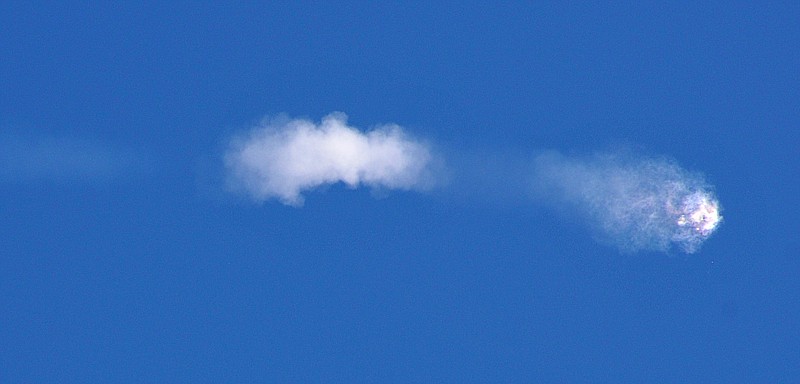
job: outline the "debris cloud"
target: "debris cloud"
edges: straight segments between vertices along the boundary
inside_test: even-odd
[[[707,238],[712,235],[722,221],[720,205],[711,187],[701,175],[684,170],[673,161],[663,158],[648,157],[627,152],[610,152],[581,157],[570,157],[551,151],[540,154],[534,161],[534,194],[537,200],[587,219],[590,226],[601,241],[614,245],[624,252],[633,252],[646,250],[668,252],[674,248],[687,253],[695,253]]]

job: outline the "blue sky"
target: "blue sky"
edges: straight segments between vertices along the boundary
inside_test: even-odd
[[[331,2],[260,4],[183,3],[128,5],[97,3],[4,2],[0,10],[0,382],[794,382],[800,375],[800,255],[799,225],[800,69],[800,7],[794,2],[752,2],[584,5],[567,3],[484,5],[475,3]],[[638,224],[642,214],[667,214],[665,196],[686,196],[687,191],[706,190],[719,200],[724,221],[694,254],[657,244],[663,233]],[[304,124],[317,144],[304,144],[286,121]],[[345,112],[335,133],[324,131],[324,117]],[[656,204],[635,210],[623,209],[632,198]],[[632,154],[624,161],[596,162],[607,155]],[[544,155],[566,160],[542,169]],[[542,185],[558,192],[549,198],[538,193]],[[238,156],[254,147],[254,157]]]

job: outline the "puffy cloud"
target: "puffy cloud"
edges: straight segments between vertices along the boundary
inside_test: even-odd
[[[364,185],[375,188],[398,189],[424,189],[432,183],[431,165],[433,158],[427,145],[408,137],[398,125],[385,125],[367,132],[363,132],[347,124],[347,117],[342,113],[333,113],[323,118],[319,124],[303,119],[277,119],[266,121],[242,136],[233,139],[224,157],[228,175],[228,184],[231,189],[245,193],[258,201],[275,198],[288,205],[301,206],[304,201],[302,193],[320,186],[341,182],[352,188]]]

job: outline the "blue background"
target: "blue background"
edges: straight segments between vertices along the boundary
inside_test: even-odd
[[[74,138],[137,153],[147,166],[98,181],[4,180],[0,185],[0,382],[795,382],[800,379],[800,181],[800,71],[800,7],[798,2],[747,2],[576,5],[569,3],[482,5],[459,2],[426,2],[182,3],[131,5],[84,2],[37,3],[8,1],[0,3],[0,130],[17,136]],[[392,192],[383,198],[337,186],[311,194],[300,210],[271,201],[259,206],[224,197],[214,189],[224,140],[265,116],[283,112],[316,120],[333,111],[344,111],[358,128],[393,122],[453,153],[526,153],[548,148],[583,154],[621,141],[676,158],[685,168],[704,172],[721,198],[725,223],[698,254],[687,256],[644,253],[629,256],[595,242],[586,228],[526,203],[491,203],[485,196],[452,200],[445,195]]]

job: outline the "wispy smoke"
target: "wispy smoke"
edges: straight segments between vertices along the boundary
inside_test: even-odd
[[[91,183],[104,181],[136,171],[141,171],[146,162],[139,154],[96,141],[71,137],[39,136],[3,134],[0,138],[0,181],[15,183],[48,182],[71,183]]]
[[[611,243],[625,252],[648,250],[667,252],[674,247],[687,253],[694,253],[709,236],[714,232],[721,220],[719,204],[712,191],[701,175],[684,170],[672,161],[661,158],[652,158],[621,152],[600,154],[586,157],[566,157],[554,152],[546,152],[535,159],[534,191],[539,199],[587,218],[601,241]]]
[[[246,193],[260,202],[274,197],[285,204],[298,206],[303,204],[302,192],[319,186],[341,182],[354,189],[361,184],[375,188],[400,189],[420,189],[430,185],[432,156],[427,146],[406,136],[398,125],[381,126],[366,133],[347,125],[347,116],[341,113],[333,113],[323,118],[320,124],[301,119],[278,119],[264,122],[245,135],[233,140],[225,156],[230,188]]]

